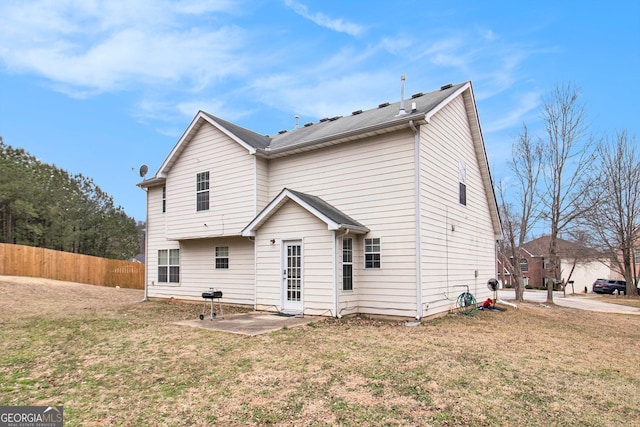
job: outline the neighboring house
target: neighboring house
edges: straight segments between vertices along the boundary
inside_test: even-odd
[[[594,281],[599,278],[609,278],[611,274],[608,264],[601,254],[591,249],[570,241],[558,238],[557,243],[557,250],[560,260],[561,280],[567,282],[566,287],[567,293],[578,293],[591,292],[591,288]],[[520,260],[520,267],[527,286],[533,288],[546,288],[548,277],[547,271],[549,259],[550,236],[546,235],[530,241],[524,244],[522,248],[522,256]],[[562,289],[558,284],[555,289]]]
[[[357,313],[422,318],[454,309],[456,297],[468,286],[479,302],[491,295],[486,282],[495,276],[496,240],[501,238],[501,227],[471,82],[465,82],[425,94],[419,93],[405,101],[380,104],[377,108],[324,119],[267,137],[200,110],[154,176],[138,184],[147,191],[147,292],[149,297],[195,299],[211,287],[223,291],[223,303],[254,305],[255,309],[334,316]]]

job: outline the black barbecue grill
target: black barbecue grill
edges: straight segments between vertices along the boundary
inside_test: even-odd
[[[203,321],[207,306],[207,300],[210,300],[210,316],[211,320],[216,319],[217,315],[214,309],[214,299],[217,299],[219,308],[221,314],[221,318],[224,318],[220,299],[221,299],[223,295],[222,291],[216,290],[212,288],[207,292],[203,292],[202,297],[204,300],[203,312],[199,315],[199,319]]]

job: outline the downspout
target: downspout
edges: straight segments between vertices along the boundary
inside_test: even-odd
[[[257,268],[257,244],[255,238],[251,240],[253,244],[254,260],[254,310],[257,311],[258,303],[257,305],[258,291],[258,281],[257,277],[258,273]],[[258,210],[258,176],[257,172],[258,164],[258,158],[254,155],[254,213],[253,217],[255,218],[257,214]]]
[[[420,204],[421,190],[421,181],[420,142],[420,133],[411,119],[409,125],[414,134],[414,157],[415,179],[415,202],[416,252],[416,319],[420,320],[423,316],[422,289],[422,275],[421,234],[422,230],[421,221],[421,208]]]
[[[332,265],[333,269],[333,305],[335,316],[338,317],[338,295],[337,297],[338,292],[337,288],[338,284],[337,277],[337,246],[338,234],[334,232],[333,247],[333,261]]]
[[[337,268],[338,260],[338,238],[346,236],[350,233],[350,229],[345,229],[344,233],[339,236],[336,232],[333,243],[333,255],[334,259],[333,266],[333,279],[334,283],[333,290],[333,301],[335,317],[340,319],[342,316],[338,309],[338,288],[339,284],[337,279],[337,275],[338,267]]]
[[[149,238],[149,226],[148,222],[149,216],[149,196],[148,189],[144,189],[146,196],[146,205],[145,216],[146,214],[145,223],[145,260],[144,295],[142,300],[135,302],[144,302],[148,301],[148,268],[149,258],[148,254],[149,248],[148,242]]]

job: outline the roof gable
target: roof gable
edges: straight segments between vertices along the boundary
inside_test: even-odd
[[[265,146],[268,137],[261,136],[249,130],[222,120],[202,111],[199,111],[158,170],[154,178],[162,178],[167,176],[168,172],[201,127],[206,124],[212,125],[226,135],[231,139],[246,149],[249,154],[254,154],[257,148]]]
[[[322,221],[327,225],[328,230],[348,230],[357,234],[363,234],[369,231],[369,229],[319,197],[284,188],[245,228],[241,234],[246,237],[255,236],[258,229],[288,201],[293,201]]]

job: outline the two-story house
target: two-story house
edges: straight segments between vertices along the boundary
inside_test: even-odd
[[[200,110],[153,177],[138,184],[147,191],[147,296],[163,298],[200,299],[201,293],[213,287],[223,292],[223,302],[253,305],[256,309],[333,316],[358,313],[420,318],[446,312],[455,307],[456,297],[468,286],[478,301],[491,295],[486,282],[495,276],[496,240],[501,237],[500,222],[471,82],[465,82],[428,93],[416,93],[409,99],[342,116],[326,118],[272,135],[262,135]]]

